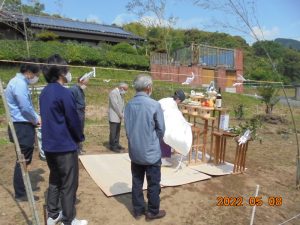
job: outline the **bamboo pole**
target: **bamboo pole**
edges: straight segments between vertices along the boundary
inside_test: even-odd
[[[17,157],[17,163],[19,163],[21,168],[22,174],[23,179],[25,187],[28,200],[29,206],[32,212],[33,220],[33,224],[36,225],[40,225],[38,214],[35,203],[31,185],[30,180],[29,174],[27,170],[26,160],[25,160],[24,156],[21,151],[20,147],[14,126],[10,115],[6,99],[4,95],[4,92],[2,82],[0,78],[0,92],[5,110],[6,115],[8,124],[14,141],[15,149]]]
[[[296,187],[299,191],[300,187],[300,156],[299,141],[298,136],[297,129],[293,113],[284,87],[282,82],[281,81],[281,86],[285,96],[285,98],[287,101],[288,106],[291,116],[296,139],[297,149],[296,161],[297,165],[296,172]]]

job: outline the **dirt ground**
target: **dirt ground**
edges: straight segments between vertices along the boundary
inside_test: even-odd
[[[252,206],[247,206],[248,198],[255,195],[256,184],[260,185],[259,195],[262,196],[263,205],[256,208],[255,224],[271,225],[281,223],[300,213],[300,190],[295,189],[296,165],[296,143],[294,135],[277,132],[285,129],[284,125],[266,125],[262,132],[263,140],[262,144],[257,141],[250,142],[246,163],[247,171],[243,174],[214,177],[212,179],[176,187],[163,188],[161,192],[161,208],[167,210],[167,216],[161,220],[148,222],[152,224],[171,225],[211,225],[250,224]],[[78,192],[77,217],[87,219],[91,225],[115,225],[120,224],[129,225],[149,223],[143,218],[136,220],[132,217],[131,194],[126,194],[108,198],[94,182],[80,163],[80,180]],[[31,216],[28,203],[18,203],[14,201],[12,182],[13,171],[15,160],[14,146],[10,144],[2,144],[0,154],[0,225],[17,225],[30,224]],[[45,202],[45,194],[47,190],[49,172],[46,163],[40,160],[38,156],[38,151],[35,151],[33,162],[30,169],[30,174],[33,188],[40,188],[33,193],[41,199],[36,202],[41,222],[43,220],[42,208]],[[86,134],[87,139],[85,144],[86,154],[103,154],[112,153],[106,148],[108,137],[108,126],[87,125]],[[244,206],[217,206],[217,197],[243,197]],[[232,163],[235,152],[235,144],[233,140],[229,140],[226,155],[226,160]],[[268,197],[282,197],[282,206],[268,206]],[[126,138],[122,127],[121,143],[126,147]],[[285,224],[292,225],[300,224],[300,217]],[[0,133],[3,138],[7,134],[3,128]],[[112,164],[112,169],[117,166]]]

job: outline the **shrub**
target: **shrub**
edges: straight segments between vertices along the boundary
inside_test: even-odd
[[[41,32],[36,34],[35,37],[37,40],[46,41],[51,41],[56,40],[60,37],[58,35],[52,32],[48,31],[43,31]]]
[[[112,47],[112,51],[117,52],[125,53],[129,54],[133,54],[135,55],[137,54],[137,50],[129,44],[124,42],[120,43],[119,43],[115,45]]]
[[[68,63],[72,64],[83,65],[96,65],[106,67],[106,66],[115,67],[119,67],[129,69],[138,69],[142,70],[149,69],[149,58],[147,57],[134,54],[130,54],[123,52],[118,52],[107,49],[105,51],[101,46],[94,47],[84,44],[80,44],[73,42],[69,42],[63,43],[56,41],[43,42],[41,41],[29,41],[30,57],[39,59],[44,62],[49,56],[55,54],[55,53],[59,54],[66,59]],[[5,40],[0,40],[0,59],[11,60],[23,60],[27,58],[27,54],[26,45],[25,41]]]

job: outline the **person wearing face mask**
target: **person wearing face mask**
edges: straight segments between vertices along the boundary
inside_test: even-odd
[[[86,106],[85,99],[85,95],[84,91],[86,88],[88,84],[89,80],[89,78],[86,78],[84,75],[80,77],[79,76],[77,84],[73,85],[70,89],[71,90],[76,102],[77,112],[81,121],[82,133],[84,133],[85,112]],[[85,152],[83,149],[83,145],[81,141],[78,145],[79,149],[78,147],[79,154],[83,154]]]
[[[71,91],[62,85],[71,81],[72,76],[68,69],[66,61],[56,54],[50,57],[47,61],[48,65],[43,67],[43,72],[47,85],[42,92],[39,99],[41,116],[43,121],[42,130],[42,147],[45,153],[48,166],[50,171],[49,178],[49,184],[47,198],[47,210],[48,214],[47,225],[54,225],[60,222],[64,225],[85,225],[89,223],[85,220],[79,220],[75,218],[76,214],[75,206],[78,183],[79,172],[78,161],[78,143],[84,141],[84,136],[82,132],[81,123],[77,111],[75,99]]]
[[[34,109],[29,90],[28,85],[33,84],[37,82],[39,77],[40,67],[38,64],[35,64],[37,61],[30,60],[20,66],[20,72],[16,74],[16,76],[10,80],[7,86],[5,91],[5,95],[9,109],[10,115],[12,119],[18,140],[22,154],[24,155],[27,165],[31,164],[34,147],[35,137],[35,127],[41,123],[39,116]],[[18,162],[16,162],[14,172],[13,183],[15,194],[15,200],[19,202],[22,201],[27,201],[27,198],[20,165]],[[13,142],[12,134],[9,128],[8,132],[10,141]]]
[[[121,125],[121,122],[123,118],[123,113],[125,104],[124,100],[124,96],[128,89],[128,85],[125,83],[120,83],[117,87],[110,92],[109,97],[109,107],[108,114],[110,130],[109,140],[110,150],[114,151],[115,152],[121,152],[125,148],[120,145],[119,141]]]
[[[165,127],[163,111],[159,103],[151,98],[150,97],[152,90],[152,80],[150,76],[141,74],[134,80],[134,87],[136,91],[136,95],[128,103],[125,108],[124,118],[126,134],[128,141],[129,156],[131,160],[132,186],[132,194],[133,214],[136,219],[138,219],[145,215],[147,220],[158,219],[164,217],[166,214],[165,210],[160,210],[160,200],[161,162],[161,153],[160,144],[165,132]],[[148,208],[146,213],[146,210],[143,194],[143,183],[146,174],[148,188],[147,186]]]

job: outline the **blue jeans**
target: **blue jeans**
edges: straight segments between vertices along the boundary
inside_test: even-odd
[[[146,173],[147,184],[148,184],[147,190],[148,206],[148,212],[155,215],[159,212],[160,204],[160,196],[161,189],[160,185],[161,177],[161,160],[153,165],[141,165],[131,162],[132,182],[132,202],[135,215],[136,214],[141,214],[145,212],[145,205],[142,186],[143,188],[144,177]]]

